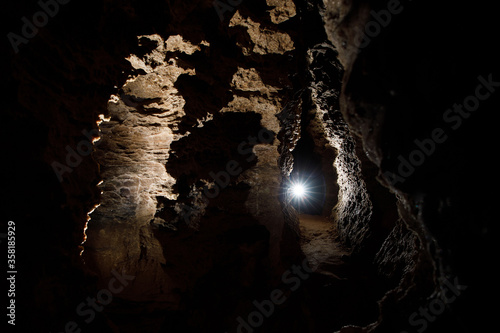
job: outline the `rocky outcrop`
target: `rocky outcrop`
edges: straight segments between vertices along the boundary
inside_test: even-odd
[[[484,271],[484,261],[476,262],[474,254],[457,249],[465,242],[485,255],[491,251],[482,218],[475,214],[485,206],[473,199],[466,203],[451,198],[467,197],[480,182],[470,182],[457,175],[464,172],[483,173],[489,167],[471,162],[461,151],[483,150],[484,142],[477,134],[484,133],[487,114],[492,104],[485,104],[481,114],[467,126],[450,130],[446,115],[447,110],[465,99],[477,85],[478,76],[494,72],[496,67],[491,57],[494,52],[486,36],[491,28],[487,18],[471,19],[470,10],[465,4],[435,6],[429,3],[363,1],[348,3],[325,1],[324,20],[329,39],[337,48],[340,61],[345,71],[340,109],[351,131],[359,137],[368,160],[376,166],[377,179],[397,197],[400,218],[376,254],[374,263],[389,289],[380,302],[381,313],[378,321],[363,328],[349,328],[344,331],[366,331],[419,330],[436,331],[480,326],[484,323],[458,322],[451,313],[464,317],[487,318],[486,308],[477,309],[463,298],[476,299],[477,296],[462,296],[462,302],[443,302],[450,281],[479,286],[485,284],[471,275],[471,270]],[[429,308],[429,302],[446,304],[446,311],[437,311],[438,316],[416,322],[408,318],[421,319],[415,311]],[[442,130],[450,141],[430,143],[432,130]],[[471,53],[459,52],[457,46],[472,40],[478,49]],[[417,152],[420,146],[417,142],[425,141],[432,150]],[[408,162],[411,154],[424,156],[422,161]],[[405,157],[408,164],[407,174],[402,170]],[[392,176],[397,175],[404,176],[396,181]],[[465,232],[474,236],[465,240]],[[477,227],[486,233],[479,235]],[[459,178],[461,186],[454,186]],[[462,213],[448,214],[452,211]]]
[[[492,230],[495,202],[490,194],[495,172],[491,157],[496,123],[489,119],[497,107],[498,53],[490,46],[494,37],[493,11],[474,4],[437,5],[428,1],[316,1],[266,0],[246,1],[203,0],[183,2],[175,1],[72,3],[59,4],[47,23],[14,49],[6,37],[11,56],[3,65],[8,169],[4,174],[6,220],[17,221],[19,236],[19,257],[25,273],[18,293],[19,315],[26,331],[61,331],[73,320],[83,332],[143,331],[148,332],[211,332],[236,331],[240,320],[255,312],[255,300],[269,300],[272,291],[282,287],[288,300],[256,329],[265,332],[289,331],[392,332],[465,330],[486,331],[493,317],[483,295],[494,295]],[[298,213],[291,203],[288,187],[299,149],[306,146],[327,183],[319,225],[308,231],[309,250],[317,258],[331,257],[335,267],[350,267],[347,275],[328,272],[329,266],[298,280],[303,288],[291,292],[282,277],[303,261]],[[27,35],[23,25],[43,8],[38,4],[11,3],[9,31]],[[76,310],[91,295],[98,297],[103,308],[89,321]],[[133,277],[108,303],[103,297],[118,273]],[[342,243],[342,253],[334,250],[333,244]],[[428,308],[432,317],[418,317]],[[316,228],[323,234],[314,241]]]
[[[135,279],[119,297],[136,302],[154,302],[160,304],[155,310],[178,311],[194,301],[205,302],[222,288],[231,288],[226,292],[273,283],[280,277],[288,262],[299,255],[293,217],[283,214],[280,200],[282,177],[277,163],[282,143],[275,137],[281,127],[276,116],[282,108],[288,93],[289,78],[278,61],[295,48],[289,34],[278,29],[269,22],[265,25],[254,21],[253,14],[243,8],[235,11],[230,20],[223,22],[224,32],[199,36],[197,44],[176,33],[164,40],[159,34],[138,36],[139,50],[127,58],[132,68],[131,74],[119,91],[110,97],[107,111],[99,125],[100,138],[96,143],[95,158],[100,167],[102,199],[100,206],[93,211],[86,232],[84,259],[104,283],[112,277],[112,271],[121,268],[134,273]],[[292,2],[283,2],[285,11],[277,12],[278,2],[270,17],[281,22],[294,15]],[[209,290],[197,290],[202,283],[216,283],[209,280],[222,274],[233,278],[229,286],[212,285]],[[189,316],[190,325],[197,327],[222,324]],[[228,56],[218,42],[231,49],[235,56]],[[226,39],[228,34],[236,37],[235,41]]]

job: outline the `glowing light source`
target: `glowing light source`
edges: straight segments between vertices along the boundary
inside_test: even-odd
[[[294,181],[289,185],[289,190],[292,196],[297,200],[304,200],[307,196],[308,195],[308,191],[307,187],[305,183],[301,181]]]
[[[325,188],[326,188],[324,179],[321,173],[314,171],[308,172],[295,172],[295,174],[290,177],[286,188],[287,198],[289,199],[289,203],[296,209],[299,214],[303,213],[316,215],[322,213],[325,200]]]
[[[301,198],[305,196],[306,192],[305,186],[301,183],[295,183],[297,184],[293,184],[291,188],[292,192],[295,197]]]

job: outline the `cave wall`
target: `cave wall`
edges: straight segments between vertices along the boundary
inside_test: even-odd
[[[94,6],[73,3],[59,8],[59,14],[50,20],[50,24],[41,29],[15,52],[8,38],[3,39],[2,50],[10,54],[1,65],[5,76],[5,92],[8,97],[5,104],[6,126],[2,139],[13,141],[7,148],[8,162],[4,166],[6,176],[4,189],[8,194],[3,204],[4,221],[13,220],[17,225],[17,259],[19,270],[16,297],[19,330],[45,331],[61,329],[67,321],[76,316],[75,309],[80,302],[97,291],[94,277],[85,271],[80,256],[88,212],[100,202],[98,166],[87,151],[80,155],[77,150],[79,145],[85,150],[97,134],[98,115],[106,113],[106,103],[116,83],[125,79],[121,72],[127,67],[124,58],[130,51],[128,39],[133,36],[103,18],[110,17],[116,8],[105,8],[96,4],[100,14],[96,15]],[[4,36],[11,31],[22,35],[23,16],[30,18],[41,9],[36,2],[17,2],[10,5]],[[55,162],[68,167],[64,172],[56,173],[52,166]],[[104,323],[100,317],[91,324],[99,327]],[[103,45],[115,45],[104,50]]]
[[[493,48],[495,11],[486,5],[458,3],[402,2],[389,22],[364,45],[361,40],[368,23],[377,22],[373,15],[389,5],[381,1],[267,1],[251,1],[215,10],[212,1],[95,2],[59,4],[57,14],[15,53],[6,37],[3,43],[10,56],[3,64],[6,126],[3,132],[7,152],[2,223],[12,219],[19,225],[19,261],[25,270],[19,284],[19,315],[32,318],[19,324],[32,332],[60,331],[69,320],[78,319],[75,310],[79,303],[105,286],[115,270],[133,274],[134,280],[97,319],[81,328],[95,333],[140,328],[152,331],[173,331],[185,328],[210,331],[234,325],[234,317],[250,308],[254,296],[275,285],[284,269],[303,257],[298,246],[298,219],[282,189],[293,167],[291,152],[300,136],[300,119],[305,112],[312,117],[309,131],[319,149],[334,150],[339,195],[332,215],[345,245],[353,250],[353,259],[371,267],[377,275],[380,315],[372,324],[344,327],[343,332],[398,332],[412,329],[407,317],[446,290],[446,281],[458,280],[468,288],[435,322],[429,323],[427,331],[487,330],[494,317],[485,295],[494,298],[493,241],[494,196],[490,194],[495,173],[492,147],[498,96],[492,93],[471,116],[455,118],[456,131],[443,118],[443,113],[475,91],[479,76],[497,78],[497,51]],[[445,128],[449,138],[402,182],[393,182],[401,159],[415,150],[415,139],[424,140],[436,127]],[[217,185],[209,172],[220,172],[234,159],[242,168],[216,198],[203,199],[204,188]],[[11,3],[7,32],[22,30],[22,18],[41,10],[37,2]],[[248,156],[237,151],[241,142],[248,142]],[[258,137],[266,132],[263,142],[249,142],[249,136]],[[286,315],[274,325],[287,324]]]
[[[34,238],[24,240],[26,268],[38,274],[25,278],[32,289],[22,290],[26,311],[36,313],[34,321],[23,323],[33,330],[59,330],[70,319],[78,319],[75,310],[81,300],[105,287],[116,271],[134,275],[129,288],[114,297],[114,302],[158,302],[149,312],[160,309],[181,310],[200,294],[200,286],[221,274],[231,281],[229,290],[271,283],[300,255],[296,242],[297,234],[286,222],[293,224],[293,212],[283,212],[278,196],[281,190],[281,175],[277,162],[281,143],[276,137],[280,127],[275,113],[279,112],[292,87],[288,77],[295,60],[289,55],[295,48],[287,21],[296,15],[293,1],[261,1],[225,11],[220,17],[211,0],[181,4],[172,2],[144,4],[103,1],[88,6],[77,4],[60,5],[56,16],[34,38],[13,53],[6,73],[10,73],[12,101],[8,115],[13,122],[25,119],[25,133],[8,152],[17,157],[9,169],[10,219],[19,221]],[[208,202],[200,199],[206,184],[213,191],[216,185],[211,174],[226,170],[231,160],[239,163],[229,185]],[[84,329],[109,330],[106,316],[114,316],[114,305]],[[29,6],[13,6],[12,27],[19,25],[16,18],[41,9],[34,3]],[[28,215],[20,203],[25,195],[36,198],[36,206]],[[27,192],[20,191],[14,179],[22,179],[30,185]],[[38,243],[38,237],[44,240],[35,254],[27,244]],[[150,324],[157,329],[164,319],[164,314]],[[206,302],[221,289],[208,291]],[[5,137],[15,136],[11,126]]]
[[[489,118],[497,107],[498,97],[492,93],[486,101],[452,122],[449,118],[453,108],[474,96],[481,77],[498,77],[498,52],[491,43],[495,29],[490,7],[480,5],[471,7],[463,2],[454,3],[358,1],[348,2],[324,1],[325,25],[330,41],[336,46],[345,71],[340,109],[350,129],[362,143],[365,159],[376,166],[375,174],[380,183],[397,197],[399,219],[375,257],[375,265],[392,289],[381,301],[381,315],[378,324],[364,327],[374,331],[409,330],[441,331],[446,330],[484,330],[491,325],[491,312],[479,299],[491,289],[488,264],[494,247],[491,241],[492,198],[483,177],[495,178],[491,165],[477,156],[485,156],[494,133]],[[425,309],[430,302],[444,296],[449,281],[459,281],[468,288],[457,301],[446,305],[446,312],[437,318],[410,325],[409,316],[421,306]],[[415,140],[428,142],[435,130],[446,135],[445,141],[434,141],[435,150],[428,150],[407,174],[401,168],[402,158],[409,159],[419,148]],[[395,316],[386,313],[400,313],[402,320]],[[480,198],[471,193],[485,193]],[[394,175],[404,175],[395,181]],[[465,44],[472,48],[464,51]]]
[[[244,7],[220,23],[220,31],[207,31],[194,37],[183,33],[185,26],[172,28],[172,34],[164,41],[160,35],[140,36],[138,42],[143,49],[129,57],[133,72],[116,95],[112,95],[108,104],[107,120],[100,124],[101,136],[94,154],[103,178],[101,204],[91,216],[85,246],[85,260],[96,269],[103,282],[110,278],[112,269],[120,266],[137,275],[131,287],[120,296],[134,300],[171,302],[166,309],[178,309],[183,294],[193,289],[200,279],[220,265],[229,266],[223,253],[249,251],[242,267],[225,274],[240,275],[236,284],[251,285],[255,283],[260,265],[265,265],[271,279],[282,271],[281,250],[285,220],[279,200],[281,176],[277,163],[280,141],[275,138],[280,129],[276,115],[281,109],[290,84],[283,64],[278,64],[282,56],[294,50],[291,36],[272,27],[274,21],[284,22],[294,15],[292,2],[284,2],[277,7],[289,8],[290,12],[265,16],[267,26],[263,27],[252,18],[255,14]],[[213,7],[196,7],[191,15],[212,14],[211,21],[192,22],[193,28],[201,31],[204,24],[214,24]],[[241,240],[230,240],[229,234],[240,235]],[[179,238],[184,239],[184,244],[177,243]],[[247,250],[234,249],[237,245]],[[214,239],[220,243],[215,247]]]

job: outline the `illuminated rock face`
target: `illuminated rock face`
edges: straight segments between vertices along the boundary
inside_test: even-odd
[[[396,327],[401,331],[436,331],[463,327],[486,327],[492,312],[485,307],[476,308],[470,303],[462,308],[456,303],[447,303],[450,311],[445,314],[439,311],[439,318],[423,319],[415,311],[429,308],[429,299],[436,304],[445,302],[434,295],[441,295],[448,289],[447,285],[458,275],[463,284],[476,284],[481,291],[470,297],[476,301],[491,282],[478,282],[475,275],[487,266],[487,258],[494,247],[488,240],[486,223],[496,214],[489,208],[491,200],[471,196],[482,181],[494,172],[489,164],[475,162],[467,152],[475,156],[485,154],[487,149],[481,134],[490,131],[487,114],[494,103],[483,106],[483,114],[463,127],[454,129],[446,115],[465,100],[474,98],[481,76],[497,71],[493,57],[498,55],[489,42],[489,15],[481,10],[485,17],[468,19],[473,9],[466,5],[429,7],[430,3],[414,4],[402,1],[345,3],[334,1],[323,1],[326,9],[324,19],[328,38],[337,48],[345,73],[340,101],[340,110],[351,132],[355,133],[364,150],[358,157],[365,165],[362,171],[374,209],[370,222],[372,235],[381,232],[380,227],[387,226],[389,214],[380,214],[380,207],[389,212],[384,192],[373,182],[374,178],[396,196],[399,216],[386,239],[374,247],[372,241],[362,242],[364,250],[373,249],[375,267],[389,288],[380,302],[381,315],[375,323],[364,327],[363,331],[391,331]],[[434,130],[444,135],[440,143],[428,144],[432,153],[423,154],[418,142],[432,140]],[[418,154],[424,157],[405,171],[402,161]],[[478,48],[473,54],[460,52],[458,45],[471,42]],[[483,318],[459,323],[450,317],[451,312],[464,317]],[[463,178],[464,170],[477,174],[480,179]],[[445,27],[439,28],[444,16],[453,15]],[[477,249],[470,253],[461,246],[465,242]],[[352,229],[354,235],[364,228]],[[426,26],[419,26],[425,16]],[[394,175],[404,176],[395,181]],[[423,44],[427,50],[421,53]],[[366,161],[372,166],[366,168]]]
[[[237,331],[240,316],[245,319],[277,289],[301,284],[299,291],[286,291],[287,302],[258,327],[263,332],[401,332],[428,326],[427,332],[459,331],[462,322],[471,331],[488,331],[482,326],[492,322],[485,296],[493,288],[491,224],[496,204],[489,193],[494,163],[484,163],[491,157],[496,123],[487,118],[497,110],[497,54],[488,47],[493,39],[488,21],[471,19],[472,4],[441,8],[430,2],[318,1],[265,0],[227,1],[196,1],[104,2],[98,7],[71,2],[14,56],[5,72],[7,155],[11,156],[5,187],[10,194],[5,200],[12,220],[19,222],[22,241],[37,247],[21,250],[29,293],[20,289],[20,298],[34,317],[26,331],[60,331],[75,317],[83,331],[210,332]],[[318,228],[307,233],[308,244],[302,248],[298,216],[291,204],[287,187],[300,143],[305,138],[326,180],[327,198]],[[134,278],[90,324],[83,321],[74,310],[80,302],[108,287],[116,272],[125,272]],[[401,173],[401,162],[438,127],[448,136],[422,164],[397,183],[391,175]],[[492,93],[475,112],[466,115],[458,129],[450,128],[443,113],[475,92],[480,74],[491,82],[480,91]],[[325,257],[335,257],[334,264],[304,278],[289,275],[292,266],[302,262],[306,253],[313,253],[319,263]],[[429,308],[439,320],[410,322],[408,318],[442,292],[448,297],[458,296],[445,310]],[[13,4],[19,17],[41,10]],[[370,40],[361,44],[364,33]],[[93,140],[93,154],[87,150]]]
[[[324,30],[320,20],[315,22],[312,33],[292,40],[293,31],[284,31],[276,25],[255,22],[257,16],[237,9],[228,21],[222,23],[235,38],[221,46],[214,36],[202,34],[193,43],[177,33],[164,40],[159,34],[138,36],[139,52],[126,57],[134,71],[108,102],[108,110],[99,126],[101,134],[94,157],[100,168],[102,197],[100,206],[92,212],[86,233],[84,259],[105,283],[111,276],[111,271],[122,268],[136,276],[130,287],[121,294],[121,298],[142,302],[163,302],[162,309],[171,311],[180,305],[184,297],[201,284],[209,284],[211,291],[198,291],[193,297],[203,304],[216,294],[277,283],[289,264],[299,258],[297,216],[290,206],[287,180],[293,168],[292,154],[299,139],[307,133],[312,139],[312,149],[321,156],[322,171],[338,186],[327,187],[338,199],[322,213],[333,219],[343,243],[349,247],[353,256],[365,257],[368,242],[379,246],[387,232],[378,238],[372,235],[372,205],[363,176],[355,140],[342,116],[339,103],[343,71],[335,49],[324,37],[311,36]],[[215,277],[232,276],[232,282],[223,286],[211,280]],[[220,48],[232,48],[239,57],[227,57]],[[301,80],[292,83],[289,68],[294,68]],[[190,317],[193,327],[208,324],[200,319]],[[229,297],[228,302],[246,303]],[[308,14],[303,19],[310,20],[315,14]],[[271,12],[267,20],[276,21]],[[305,68],[297,68],[301,60]],[[238,315],[228,311],[227,317]]]
[[[193,46],[181,41],[172,46],[174,39],[164,42],[158,35],[148,37],[143,36],[138,39],[158,44],[156,48],[142,60],[132,56],[129,59],[133,68],[144,70],[146,74],[130,77],[123,86],[120,95],[112,95],[108,103],[108,117],[99,126],[101,133],[94,156],[100,167],[100,173],[103,180],[100,186],[102,193],[101,205],[93,212],[87,232],[88,241],[85,245],[89,265],[94,265],[101,276],[108,277],[112,267],[121,266],[128,271],[140,271],[148,277],[136,276],[135,284],[142,287],[136,293],[147,299],[153,294],[157,294],[157,287],[150,287],[169,283],[167,277],[163,277],[160,265],[164,263],[160,245],[151,232],[149,224],[156,212],[157,196],[175,200],[176,196],[173,191],[175,180],[164,168],[169,156],[171,143],[182,136],[175,133],[181,119],[185,114],[183,108],[185,102],[173,85],[181,74],[192,75],[194,72],[177,67],[173,58],[166,64],[162,64],[167,53],[171,50],[191,52]]]
[[[108,111],[100,125],[100,140],[96,142],[95,160],[100,166],[102,199],[99,207],[91,213],[86,234],[84,259],[99,275],[102,281],[109,279],[111,270],[121,268],[136,274],[135,282],[120,296],[137,301],[171,302],[166,308],[174,309],[180,301],[181,295],[193,289],[197,282],[214,269],[221,257],[221,251],[229,253],[240,252],[247,258],[240,262],[230,259],[233,268],[223,267],[238,275],[234,285],[249,286],[277,279],[284,267],[283,258],[295,254],[292,226],[287,223],[280,198],[282,177],[278,164],[281,141],[277,138],[281,125],[277,117],[287,96],[288,74],[272,68],[264,67],[264,61],[277,62],[272,55],[290,53],[295,49],[288,33],[257,24],[236,11],[228,26],[230,32],[238,26],[249,28],[247,34],[254,49],[229,41],[226,46],[246,55],[242,59],[220,58],[221,46],[212,45],[211,36],[203,36],[198,45],[174,34],[165,40],[159,35],[138,36],[141,57],[135,54],[126,57],[135,72],[108,102]],[[248,233],[244,240],[233,242],[224,234]],[[188,236],[192,238],[179,245],[176,238]],[[250,60],[255,54],[264,58],[260,61]],[[225,68],[226,73],[217,73],[217,67]],[[226,237],[215,246],[214,241],[220,237]],[[220,101],[220,94],[228,96]]]

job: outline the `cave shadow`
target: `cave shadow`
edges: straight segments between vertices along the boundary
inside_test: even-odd
[[[244,186],[236,182],[239,176],[257,163],[257,156],[252,152],[255,145],[261,143],[272,143],[275,134],[260,125],[261,115],[254,113],[246,113],[229,112],[215,115],[212,121],[208,121],[201,127],[194,127],[188,136],[182,138],[171,145],[171,154],[166,164],[166,169],[177,181],[173,189],[179,196],[175,201],[160,197],[157,198],[159,203],[158,208],[164,210],[156,215],[165,219],[172,219],[176,213],[172,210],[175,203],[193,206],[197,205],[193,196],[193,188],[198,189],[198,193],[209,209],[217,207],[221,210],[233,211],[239,208],[239,204],[243,203],[246,196],[242,197],[240,192],[249,192]],[[229,191],[236,191],[235,196],[226,196]],[[212,186],[206,184],[213,181]]]
[[[253,147],[258,143],[272,144],[275,134],[261,126],[261,114],[228,112],[217,114],[202,126],[192,128],[189,135],[171,144],[171,154],[166,164],[166,169],[177,180],[173,192],[179,195],[176,201],[157,196],[158,203],[156,217],[151,223],[154,235],[160,244],[165,260],[161,267],[175,286],[165,286],[180,298],[180,311],[167,312],[162,330],[166,332],[181,332],[189,328],[193,331],[210,328],[214,331],[222,331],[222,318],[232,318],[234,310],[242,295],[250,300],[268,283],[271,268],[269,262],[270,231],[253,217],[245,205],[252,185],[238,179],[245,171],[256,165],[257,157],[253,152]],[[190,207],[197,212],[185,220],[178,209],[179,205]],[[204,191],[207,181],[215,183],[219,191]],[[196,229],[189,223],[192,216],[198,219]],[[156,223],[158,219],[165,221],[164,225]],[[203,200],[193,194],[195,189]]]

